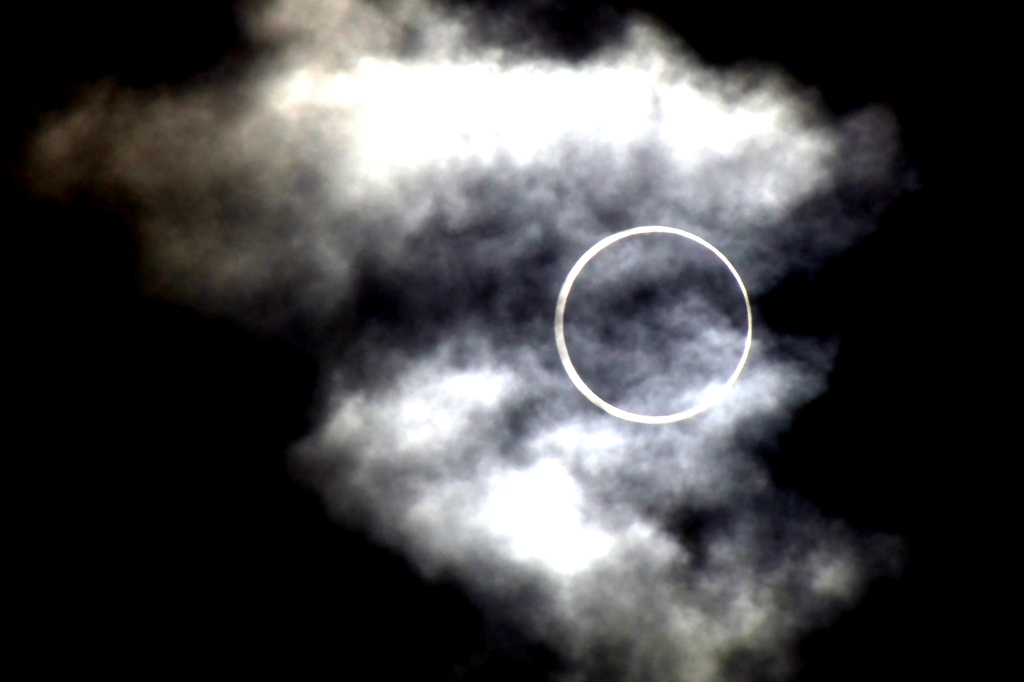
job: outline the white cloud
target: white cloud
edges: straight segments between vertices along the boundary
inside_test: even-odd
[[[557,573],[570,575],[586,569],[593,561],[608,554],[615,542],[613,537],[599,529],[584,523],[580,508],[582,492],[578,484],[561,463],[553,459],[541,459],[525,471],[504,472],[492,476],[488,483],[488,496],[478,519],[491,532],[507,540],[513,557],[517,560],[535,560]]]
[[[551,327],[555,296],[571,264],[601,236],[640,224],[667,224],[701,234],[728,255],[755,296],[796,268],[812,268],[871,229],[873,214],[842,203],[837,188],[856,198],[895,184],[892,122],[883,110],[833,122],[778,75],[712,71],[652,27],[637,22],[624,41],[574,65],[473,44],[466,25],[422,2],[395,3],[388,12],[360,2],[281,0],[250,19],[253,34],[278,45],[275,56],[232,87],[201,85],[163,96],[100,87],[66,115],[41,129],[32,151],[39,190],[59,197],[81,190],[126,196],[138,209],[144,283],[157,294],[263,329],[312,329],[306,342],[321,358],[328,401],[322,420],[295,452],[332,509],[408,555],[426,574],[453,573],[472,589],[499,593],[510,580],[531,583],[547,600],[529,613],[503,613],[572,661],[572,680],[602,675],[624,680],[719,680],[731,652],[755,650],[784,669],[792,641],[837,601],[849,603],[865,580],[867,546],[808,507],[782,504],[763,465],[739,443],[771,441],[799,405],[825,389],[831,350],[825,343],[777,338],[760,326],[746,371],[718,407],[693,420],[664,428],[627,424],[599,412],[576,392],[558,364]],[[735,335],[725,317],[708,319],[696,343],[709,355]],[[418,49],[403,48],[409,27],[419,30]],[[688,531],[680,517],[707,519]],[[800,209],[817,201],[812,221]]]

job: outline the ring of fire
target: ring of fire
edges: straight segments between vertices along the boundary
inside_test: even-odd
[[[747,361],[752,344],[753,313],[747,290],[736,268],[716,247],[700,237],[680,229],[662,226],[642,226],[622,231],[604,238],[583,254],[570,271],[559,293],[556,306],[554,329],[557,348],[562,363],[571,381],[586,398],[603,410],[616,417],[629,421],[648,424],[665,424],[683,420],[705,411],[720,401],[726,392],[738,379]],[[567,301],[573,284],[588,262],[601,251],[615,242],[637,234],[663,233],[676,235],[690,240],[710,250],[730,271],[741,291],[746,309],[747,323],[746,337],[740,358],[733,372],[717,392],[709,398],[686,410],[668,415],[651,416],[629,412],[608,403],[591,390],[578,374],[571,361],[565,339],[564,328],[564,318]]]

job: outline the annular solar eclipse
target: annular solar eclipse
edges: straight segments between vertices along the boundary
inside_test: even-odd
[[[554,326],[556,344],[561,361],[571,381],[587,399],[611,415],[629,421],[648,424],[665,424],[683,420],[705,411],[721,400],[727,391],[738,379],[746,363],[752,344],[752,309],[746,288],[738,271],[722,252],[701,237],[680,229],[663,226],[641,226],[615,233],[601,240],[583,254],[570,271],[562,286],[557,299]],[[715,255],[729,270],[741,292],[746,310],[746,334],[741,354],[732,373],[717,390],[712,391],[694,405],[682,411],[663,415],[650,415],[634,413],[613,405],[596,394],[581,377],[573,365],[565,339],[564,320],[568,299],[574,283],[587,264],[599,253],[610,245],[633,236],[654,233],[675,235],[699,244]]]

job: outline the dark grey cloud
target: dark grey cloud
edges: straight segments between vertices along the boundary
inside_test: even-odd
[[[756,297],[796,270],[812,270],[871,230],[878,211],[901,186],[894,121],[880,108],[832,121],[780,74],[709,70],[655,27],[635,20],[622,37],[579,64],[485,46],[470,35],[472,25],[421,2],[398,3],[386,13],[369,4],[284,0],[251,17],[252,34],[279,45],[275,56],[232,87],[199,84],[178,93],[138,92],[98,85],[77,107],[42,127],[32,151],[38,190],[58,197],[84,191],[125,198],[138,212],[144,281],[151,292],[260,329],[304,328],[321,362],[325,400],[317,428],[293,448],[294,469],[320,491],[332,513],[404,552],[426,576],[451,575],[523,630],[557,649],[570,664],[563,680],[724,680],[790,672],[790,646],[800,634],[851,603],[899,545],[892,539],[863,537],[778,489],[749,448],[776,438],[799,406],[824,390],[834,348],[817,340],[781,338],[758,326],[747,370],[718,407],[692,420],[660,428],[622,422],[597,410],[568,382],[555,351],[551,324],[557,292],[575,259],[604,235],[638,225],[661,224],[691,230],[724,251]],[[657,237],[609,249],[581,276],[567,320],[567,335],[583,374],[628,409],[665,413],[731,372],[745,331],[741,299],[718,261]]]

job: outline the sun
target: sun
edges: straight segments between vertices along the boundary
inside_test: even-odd
[[[570,379],[583,395],[596,405],[613,416],[629,421],[648,424],[665,424],[683,420],[705,411],[722,400],[730,388],[738,379],[747,361],[752,344],[753,315],[748,293],[738,271],[722,252],[701,237],[680,229],[662,226],[641,226],[619,232],[604,238],[583,254],[570,271],[559,293],[556,306],[554,326],[556,344],[561,361]],[[656,416],[633,413],[614,406],[600,397],[584,382],[572,364],[564,335],[564,318],[567,301],[573,284],[588,262],[604,249],[617,241],[637,235],[652,233],[672,234],[692,241],[710,250],[729,270],[741,291],[746,309],[747,327],[744,345],[736,367],[725,382],[705,392],[701,400],[694,406],[677,413]]]

